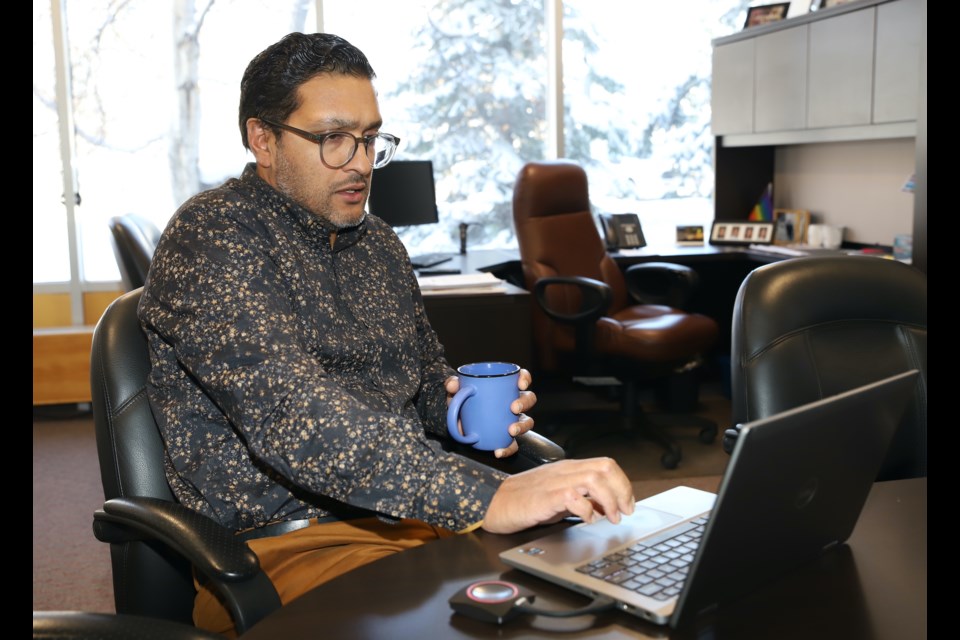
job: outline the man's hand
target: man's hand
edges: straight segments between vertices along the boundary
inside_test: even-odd
[[[510,476],[504,480],[492,499],[485,516],[482,528],[488,532],[504,534],[513,533],[541,524],[556,522],[569,515],[579,516],[584,522],[592,522],[605,515],[611,523],[619,523],[622,514],[629,515],[633,513],[635,504],[631,483],[617,463],[609,458],[569,459],[550,463]]]
[[[513,402],[510,408],[511,412],[518,416],[518,421],[511,424],[508,428],[510,435],[514,438],[533,428],[535,421],[524,413],[530,410],[536,403],[537,399],[535,393],[528,390],[532,381],[532,377],[529,371],[521,368],[518,382],[519,398]],[[447,404],[459,389],[459,378],[455,376],[446,379],[444,384],[447,392]],[[495,458],[502,458],[516,454],[520,448],[515,438],[507,448],[494,450]]]

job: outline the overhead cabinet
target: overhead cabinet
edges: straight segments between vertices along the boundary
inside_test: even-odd
[[[915,136],[919,85],[921,18],[920,0],[865,0],[759,27],[714,41],[712,89],[713,134],[724,137],[723,144],[732,146],[905,137]]]

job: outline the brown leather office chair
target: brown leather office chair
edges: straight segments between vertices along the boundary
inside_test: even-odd
[[[160,238],[161,231],[153,222],[137,214],[127,214],[111,218],[109,223],[114,252],[126,291],[135,289],[144,285],[153,255]]]
[[[757,268],[746,277],[739,288],[733,312],[731,364],[732,418],[735,425],[758,419],[912,369],[920,370],[915,394],[896,433],[877,480],[888,480],[927,476],[927,276],[918,269],[896,261],[867,256],[824,256],[791,259]],[[724,449],[731,452],[737,431],[734,427],[724,435]]]
[[[666,468],[675,468],[681,459],[680,447],[650,415],[639,414],[638,391],[641,384],[666,380],[687,371],[687,380],[717,339],[719,325],[711,318],[679,309],[697,284],[697,273],[686,266],[666,263],[635,264],[623,272],[608,254],[591,211],[586,173],[579,165],[568,161],[530,162],[520,170],[514,188],[513,213],[525,284],[537,301],[533,319],[535,346],[540,373],[559,373],[569,376],[615,376],[622,384],[620,427],[631,425],[667,449],[660,460]],[[689,422],[700,428],[700,440],[712,443],[717,427],[689,417]]]

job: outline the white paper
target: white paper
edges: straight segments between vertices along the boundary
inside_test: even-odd
[[[797,257],[809,255],[807,252],[799,249],[786,247],[777,245],[768,245],[752,244],[748,247],[752,250],[770,253]]]
[[[506,291],[505,287],[502,285],[496,285],[480,287],[468,287],[446,288],[422,290],[422,295],[427,296],[471,295],[500,294],[504,294]]]
[[[492,274],[483,272],[483,273],[456,274],[418,277],[418,281],[422,292],[456,289],[464,289],[468,290],[479,289],[502,288],[503,281]]]
[[[649,249],[645,248],[621,248],[616,250],[619,255],[628,256],[643,256],[650,255]]]

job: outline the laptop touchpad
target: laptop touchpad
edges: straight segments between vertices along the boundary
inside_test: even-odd
[[[537,558],[538,562],[558,565],[581,564],[613,550],[648,534],[668,526],[683,519],[677,515],[642,506],[638,504],[633,515],[623,518],[619,524],[612,524],[605,518],[592,524],[581,524],[550,535],[521,548],[518,553]]]
[[[599,536],[617,543],[624,543],[638,538],[682,520],[682,516],[643,506],[637,504],[634,513],[628,516],[622,516],[619,524],[614,524],[605,518],[593,524],[578,527],[580,532]]]

